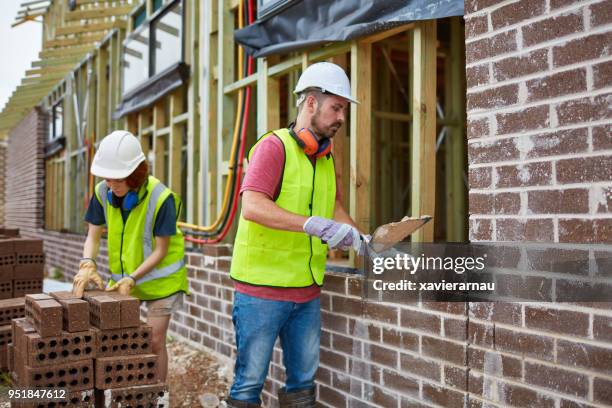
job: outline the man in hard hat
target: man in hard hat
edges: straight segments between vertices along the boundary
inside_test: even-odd
[[[320,317],[320,289],[323,283],[328,248],[359,249],[362,239],[355,223],[341,205],[330,141],[344,122],[349,102],[358,103],[351,96],[349,79],[340,67],[324,61],[308,67],[301,76],[294,91],[297,95],[298,117],[289,127],[269,132],[258,141],[249,154],[249,168],[241,188],[242,208],[232,259],[231,276],[235,283],[233,315],[237,352],[234,381],[226,404],[230,407],[256,407],[261,403],[260,397],[276,339],[280,337],[287,382],[278,395],[281,406],[315,407],[315,374],[319,364]]]
[[[108,258],[111,277],[107,291],[117,291],[122,294],[131,295],[147,302],[147,323],[152,326],[152,352],[159,355],[158,373],[160,381],[165,382],[167,370],[166,334],[172,312],[181,305],[183,293],[188,293],[188,284],[184,258],[184,240],[181,232],[176,225],[181,205],[180,198],[155,178],[148,174],[148,165],[138,139],[128,131],[113,131],[102,140],[93,160],[91,168],[91,174],[104,179],[96,187],[89,204],[85,218],[89,225],[79,270],[73,281],[73,293],[81,298],[88,283],[93,282],[101,289],[104,284],[97,272],[96,261],[104,225],[107,229]]]

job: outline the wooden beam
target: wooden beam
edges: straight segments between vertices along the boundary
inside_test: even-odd
[[[56,34],[57,36],[73,34],[88,33],[99,31],[104,31],[111,30],[115,28],[119,28],[122,29],[126,28],[126,22],[122,20],[118,20],[113,22],[107,22],[91,24],[83,25],[80,24],[76,25],[70,25],[62,27],[58,27],[56,30]]]
[[[53,66],[41,68],[37,68],[26,71],[26,76],[37,75],[45,75],[55,73],[68,73],[70,70],[75,68],[75,63],[70,65],[65,65]]]
[[[184,192],[182,190],[182,157],[183,125],[179,124],[170,124],[169,128],[170,132],[168,137],[169,141],[169,168],[168,187],[182,197],[184,197]],[[170,95],[170,119],[184,112],[183,97],[184,88],[182,87]]]
[[[424,215],[435,216],[436,170],[436,57],[436,20],[431,20],[416,22],[413,32],[413,50],[412,89],[412,114],[413,118],[412,127],[412,181],[411,185],[412,195],[411,210],[413,218]],[[411,236],[413,242],[432,242],[434,237],[434,219]]]
[[[70,46],[75,45],[82,45],[96,43],[100,41],[107,35],[103,32],[102,33],[86,35],[79,35],[78,37],[70,38],[65,38],[50,40],[43,43],[43,48],[60,47]]]
[[[114,16],[123,16],[129,14],[134,7],[133,5],[126,5],[128,6],[106,7],[101,7],[93,9],[81,10],[75,11],[71,11],[65,14],[65,21],[79,20],[88,19],[97,19]]]
[[[153,169],[153,175],[167,185],[168,181],[165,176],[165,167],[164,158],[168,145],[166,136],[157,136],[156,130],[165,128],[166,116],[164,104],[165,100],[163,99],[155,104],[153,110],[153,124],[154,128],[153,137],[154,162]]]
[[[352,93],[361,104],[351,104],[350,139],[350,178],[351,182],[350,189],[350,214],[364,232],[371,232],[371,182],[371,150],[372,140],[371,123],[372,101],[372,45],[368,43],[353,42],[351,54],[351,83]]]
[[[81,58],[80,56],[69,56],[71,57],[60,58],[62,57],[45,59],[32,62],[32,67],[47,67],[58,66],[68,64],[73,66],[79,62],[80,62]]]
[[[94,50],[94,46],[74,46],[76,47],[58,48],[60,49],[45,50],[40,52],[39,55],[40,58],[46,58],[60,56],[69,56],[80,55],[82,56]]]

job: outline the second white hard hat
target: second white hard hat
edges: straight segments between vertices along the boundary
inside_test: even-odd
[[[127,131],[121,130],[117,130],[106,136],[101,142],[92,162],[91,169],[91,173],[96,176],[107,179],[122,179],[128,177],[138,166],[145,158],[140,142],[134,135]]]
[[[320,88],[322,92],[330,93],[344,98],[353,103],[360,103],[351,96],[350,82],[345,72],[341,67],[335,64],[327,62],[320,62],[309,66],[302,74],[299,79],[294,90],[294,94],[298,94],[309,88]]]

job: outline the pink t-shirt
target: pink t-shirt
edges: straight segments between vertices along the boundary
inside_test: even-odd
[[[279,196],[284,168],[285,156],[284,146],[278,137],[272,135],[267,137],[256,146],[252,154],[246,174],[241,187],[241,194],[245,191],[255,191],[267,195],[270,199],[274,200]],[[315,284],[305,288],[282,288],[262,286],[256,286],[234,281],[235,289],[239,292],[252,296],[265,299],[303,303],[313,300],[320,295],[320,287]],[[336,199],[340,200],[340,188],[336,188]],[[310,158],[314,163],[314,157]]]

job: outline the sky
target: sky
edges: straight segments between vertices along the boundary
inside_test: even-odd
[[[2,109],[10,96],[25,75],[25,71],[31,68],[31,62],[35,61],[41,49],[42,37],[42,23],[30,21],[13,28],[11,26],[15,19],[20,4],[27,0],[2,0],[2,10],[0,16],[0,110]]]

